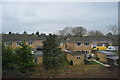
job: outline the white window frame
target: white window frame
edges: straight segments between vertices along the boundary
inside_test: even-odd
[[[82,43],[80,42],[76,42],[76,46],[82,46]],[[80,45],[77,44],[80,43]]]
[[[34,42],[30,41],[28,42],[29,46],[32,46],[34,44],[32,43]]]
[[[89,45],[86,45],[86,43],[84,43],[84,46],[90,46],[90,42],[89,44],[88,42]]]
[[[4,46],[12,46],[12,42],[11,41],[3,43],[6,45]]]
[[[97,44],[92,44],[91,46],[92,48],[97,46]]]
[[[4,46],[8,46],[8,42],[3,43],[6,45]]]
[[[22,41],[17,41],[16,44],[18,46],[20,46],[21,43],[22,45]]]
[[[79,59],[82,57],[78,56],[75,58]]]
[[[91,53],[89,51],[85,50],[84,52],[88,54]]]
[[[8,42],[10,43],[10,46],[12,46],[12,41]]]

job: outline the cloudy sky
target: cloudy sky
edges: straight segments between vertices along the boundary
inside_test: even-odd
[[[71,27],[82,26],[88,30],[99,30],[104,31],[102,32],[108,31],[106,27],[106,26],[118,24],[118,3],[116,2],[18,2],[6,2],[2,3],[2,32],[7,33],[10,31],[13,32],[17,32],[21,33],[26,30],[29,34],[30,33],[38,31],[41,33],[51,33],[56,32],[65,28],[66,27]]]

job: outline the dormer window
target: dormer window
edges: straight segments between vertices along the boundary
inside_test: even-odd
[[[31,41],[28,43],[31,47],[33,44],[33,42]]]
[[[77,46],[81,46],[81,43],[79,42],[76,43]]]

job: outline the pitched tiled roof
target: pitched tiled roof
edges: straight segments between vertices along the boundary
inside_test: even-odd
[[[43,38],[39,37],[35,34],[2,34],[2,41],[25,41],[23,40],[28,41],[33,41],[38,40]]]

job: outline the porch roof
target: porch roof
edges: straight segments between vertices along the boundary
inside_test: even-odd
[[[66,53],[73,55],[74,56],[80,55],[84,55],[82,53],[74,51],[70,51]]]

